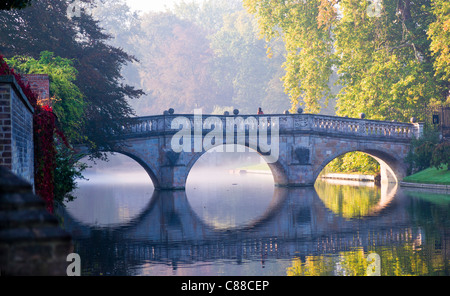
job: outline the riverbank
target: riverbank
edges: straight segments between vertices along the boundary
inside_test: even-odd
[[[414,174],[410,176],[405,177],[402,182],[411,183],[429,184],[442,185],[450,185],[450,171],[445,166],[445,168],[438,170],[435,168],[429,168]]]
[[[436,190],[447,193],[450,193],[450,171],[445,167],[444,169],[438,170],[435,168],[429,168],[412,175],[406,177],[400,182],[400,186],[408,188],[416,188]]]
[[[326,174],[320,175],[320,178],[323,179],[343,180],[361,181],[374,182],[375,180],[375,176],[371,175],[357,174],[334,173],[330,173]]]
[[[437,191],[441,192],[442,193],[450,193],[450,185],[431,184],[423,183],[411,183],[402,181],[401,183],[400,181],[400,186],[405,188],[422,189]]]

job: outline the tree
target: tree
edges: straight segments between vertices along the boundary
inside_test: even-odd
[[[438,169],[444,169],[446,166],[447,170],[450,170],[450,143],[446,142],[444,142],[439,144],[434,148],[431,159],[431,165],[437,168]]]
[[[435,18],[434,22],[429,25],[428,34],[431,40],[430,48],[432,53],[435,57],[434,65],[436,70],[436,74],[440,76],[443,81],[450,82],[450,2],[443,0],[431,0],[432,8],[432,12]]]
[[[417,139],[412,139],[410,150],[406,158],[406,161],[409,165],[409,174],[414,173],[430,167],[430,165],[434,165],[438,166],[440,164],[438,162],[432,163],[433,152],[438,144],[439,142],[439,132],[435,126],[425,124],[424,128],[424,132],[422,137]],[[434,159],[437,160],[438,158]]]
[[[409,1],[384,0],[379,14],[375,15],[368,13],[370,1],[348,0],[275,1],[265,0],[245,0],[245,4],[249,11],[257,15],[260,28],[268,40],[281,34],[288,52],[284,67],[286,71],[284,78],[285,88],[289,93],[294,107],[301,95],[307,111],[318,113],[320,109],[320,99],[334,97],[327,84],[334,67],[339,75],[339,83],[342,87],[337,97],[337,114],[343,116],[355,116],[362,111],[371,119],[383,119],[407,121],[413,116],[424,121],[426,106],[445,101],[448,84],[437,77],[433,68],[434,60],[430,50],[430,41],[427,37],[427,31],[434,19],[430,12],[431,8],[430,0]],[[444,13],[438,9],[435,13]]]
[[[224,16],[226,16],[236,12],[242,10],[242,0],[206,0],[201,3],[193,1],[187,2],[183,0],[181,2],[175,3],[173,11],[174,14],[181,19],[189,21],[199,26],[208,33],[206,35],[211,35],[220,30],[224,24]]]
[[[206,112],[211,110],[216,112],[232,105],[244,112],[254,113],[257,107],[261,106],[266,113],[280,113],[290,107],[288,97],[284,92],[281,80],[283,59],[285,51],[282,43],[278,40],[271,42],[272,58],[268,58],[266,54],[267,49],[264,41],[258,39],[258,32],[254,18],[243,9],[241,0],[226,1],[222,0],[208,0],[201,3],[195,2],[182,2],[176,5],[174,9],[163,14],[153,14],[134,15],[124,1],[105,0],[92,11],[102,26],[115,38],[109,41],[111,45],[123,47],[127,52],[132,52],[140,62],[132,64],[123,71],[126,83],[144,89],[147,94],[143,99],[130,102],[139,115],[159,114],[169,107],[174,107],[177,112],[192,112],[192,108],[203,107]],[[183,37],[180,29],[175,37],[175,27],[183,28],[186,32]],[[195,69],[194,74],[180,74],[190,68]],[[188,45],[185,49],[177,45],[183,40]],[[201,76],[200,85],[191,78]],[[189,66],[189,62],[196,62],[196,66]]]
[[[76,79],[78,71],[73,66],[73,61],[59,57],[55,57],[53,53],[45,51],[41,53],[39,60],[24,56],[16,56],[6,60],[8,64],[21,74],[48,74],[50,82],[50,96],[52,100],[53,111],[57,116],[54,122],[58,126],[58,130],[63,132],[64,139],[60,139],[61,133],[55,136],[55,131],[51,131],[48,136],[54,138],[47,142],[47,133],[42,137],[36,137],[38,147],[36,149],[37,154],[36,169],[37,180],[43,181],[48,184],[48,180],[43,180],[51,178],[53,184],[51,192],[48,192],[52,201],[62,205],[64,200],[73,200],[74,196],[70,194],[77,186],[76,179],[82,178],[82,171],[86,168],[85,164],[78,162],[78,158],[68,146],[67,140],[72,143],[83,140],[82,135],[78,132],[82,127],[84,120],[84,102],[83,95],[77,86],[73,83]],[[38,134],[42,134],[44,129],[53,129],[54,127],[50,125],[46,121],[42,121],[42,116],[37,109],[36,112],[39,120],[35,120],[35,123],[43,123],[40,127],[34,126]],[[41,195],[45,195],[42,184],[37,184],[37,188]],[[52,171],[44,177],[41,172],[45,172],[49,165]],[[52,161],[43,161],[43,159],[52,159]],[[48,156],[49,150],[52,155]],[[44,189],[48,191],[48,187]]]
[[[302,100],[306,112],[319,113],[321,106],[320,102],[324,97],[326,102],[332,96],[328,84],[332,72],[333,58],[333,41],[331,31],[332,25],[336,17],[336,10],[332,5],[334,1],[330,2],[326,0],[292,1],[245,0],[244,4],[250,13],[256,14],[259,25],[262,33],[268,41],[278,36],[282,36],[287,53],[286,60],[283,66],[286,72],[283,78],[285,90],[289,95],[293,112]]]
[[[97,5],[90,10],[94,19],[99,20],[99,26],[112,37],[105,42],[117,48],[121,48],[127,52],[135,55],[137,52],[136,39],[133,37],[141,33],[140,26],[141,20],[137,12],[132,12],[130,8],[124,0],[100,0]],[[138,68],[140,64],[137,58],[130,63],[128,63],[122,67],[122,75],[126,84],[141,88]],[[133,106],[136,102],[143,101],[141,100],[130,100],[129,103]]]
[[[6,56],[25,55],[35,59],[39,58],[40,53],[47,50],[62,58],[73,60],[79,74],[77,80],[73,82],[83,94],[86,102],[85,111],[86,122],[81,131],[89,140],[88,144],[93,151],[114,149],[111,134],[121,134],[122,120],[132,115],[133,111],[128,103],[127,98],[132,99],[140,97],[144,92],[122,83],[121,67],[133,61],[134,57],[126,53],[121,49],[107,44],[109,36],[103,32],[97,21],[88,14],[82,11],[80,17],[67,18],[68,3],[64,1],[50,0],[36,0],[31,7],[22,10],[6,11],[0,12],[0,51]],[[93,4],[95,0],[83,0],[81,9]]]
[[[31,0],[5,0],[0,3],[0,10],[20,9],[26,8],[27,6],[31,5]]]
[[[380,171],[380,167],[378,162],[372,157],[364,153],[360,152],[349,152],[335,159],[328,164],[326,168],[327,172],[338,172],[357,173],[373,175],[377,175]]]
[[[265,42],[259,39],[257,27],[253,17],[241,9],[240,11],[224,16],[224,23],[222,28],[211,36],[211,46],[215,53],[214,60],[215,64],[214,71],[214,76],[220,88],[220,93],[224,96],[221,101],[223,105],[232,105],[245,113],[255,113],[258,107],[262,107],[264,111],[272,113],[282,113],[288,105],[288,98],[283,92],[279,92],[281,68],[283,49],[274,50],[271,58],[267,58],[267,51]],[[276,46],[275,42],[271,43]]]
[[[182,20],[171,13],[150,13],[142,16],[140,34],[135,35],[133,41],[136,45],[137,55],[141,62],[139,69],[140,78],[144,89],[151,97],[151,102],[147,102],[144,110],[146,114],[156,113],[160,114],[169,108],[173,108],[178,112],[192,113],[193,109],[202,107],[210,112],[213,108],[217,92],[216,85],[210,74],[211,72],[213,53],[210,48],[205,32],[198,26],[186,20]]]
[[[84,109],[85,105],[83,95],[78,87],[74,83],[76,79],[78,72],[73,66],[73,61],[59,57],[55,57],[53,53],[45,51],[40,54],[39,60],[25,56],[16,56],[6,60],[9,65],[21,74],[48,74],[50,82],[50,96],[53,101],[52,107],[57,116],[62,130],[69,141],[73,142],[82,140],[82,136],[79,133],[83,125],[84,119]]]
[[[356,117],[358,113],[363,112],[370,119],[409,121],[412,116],[421,121],[425,120],[427,106],[442,99],[443,84],[434,75],[432,58],[429,49],[429,42],[424,28],[428,28],[430,21],[428,0],[417,1],[413,6],[408,0],[398,2],[387,0],[383,2],[383,10],[379,17],[370,17],[367,13],[368,1],[363,6],[357,1],[349,0],[340,2],[341,8],[344,12],[343,16],[336,24],[335,34],[336,42],[336,54],[339,58],[338,71],[343,88],[338,96],[337,114],[342,116],[346,115]]]
[[[407,121],[413,116],[420,121],[426,121],[428,107],[442,105],[448,96],[449,86],[446,65],[449,58],[448,45],[448,1],[442,0],[383,0],[381,9],[373,14],[370,9],[373,3],[366,0],[317,0],[299,1],[243,0],[249,12],[256,14],[261,31],[268,41],[281,35],[288,53],[284,66],[286,73],[284,77],[284,87],[290,95],[293,109],[302,97],[306,112],[318,113],[322,107],[320,101],[336,98],[336,114],[342,116],[357,117],[359,113],[365,113],[368,119]],[[330,77],[335,71],[338,75],[339,92],[335,93],[329,85]],[[342,163],[342,167],[350,167],[350,163]]]

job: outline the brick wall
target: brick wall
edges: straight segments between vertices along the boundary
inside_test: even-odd
[[[24,95],[13,76],[0,76],[0,166],[5,167],[34,185],[34,152],[33,129],[33,109]]]
[[[7,168],[11,170],[12,168],[12,152],[11,154],[12,147],[11,128],[12,130],[11,111],[10,88],[9,84],[0,84],[0,165]]]
[[[40,101],[41,105],[51,105],[51,102],[49,98],[49,78],[47,74],[26,74],[21,76],[25,84],[28,82],[33,92],[34,91],[37,95],[38,93],[38,100]]]
[[[12,125],[11,140],[12,172],[13,172],[33,184],[34,184],[34,152],[33,129],[33,114],[22,102],[16,92],[12,92],[11,95]]]

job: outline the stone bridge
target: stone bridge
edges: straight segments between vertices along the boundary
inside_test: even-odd
[[[147,171],[157,190],[183,190],[192,167],[204,153],[214,147],[229,144],[235,144],[255,150],[267,161],[277,186],[288,187],[312,186],[322,169],[331,161],[341,155],[355,151],[363,152],[375,158],[381,164],[381,182],[396,183],[406,176],[407,167],[405,160],[410,148],[411,139],[421,136],[423,127],[422,123],[405,123],[348,118],[308,114],[260,115],[216,115],[204,116],[197,114],[166,114],[164,115],[133,118],[123,125],[124,133],[118,140],[121,144],[114,151],[128,156],[136,161]],[[86,149],[78,147],[81,152]],[[173,148],[176,143],[177,149]]]

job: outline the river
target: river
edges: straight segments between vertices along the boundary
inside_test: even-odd
[[[127,174],[116,171],[87,173],[88,181],[80,181],[75,194],[77,198],[59,210],[62,226],[73,235],[74,251],[81,256],[82,275],[177,275],[186,276],[209,275],[252,276],[321,275],[365,275],[369,272],[377,272],[381,275],[450,275],[450,195],[403,189],[394,184],[378,187],[370,183],[355,183],[339,181],[317,181],[314,187],[290,189],[274,187],[271,174],[231,174],[228,169],[204,170],[199,169],[192,172],[185,191],[155,191],[149,178],[141,171]],[[374,255],[380,261],[372,260]]]

